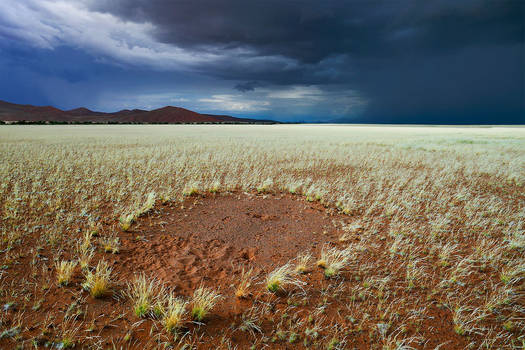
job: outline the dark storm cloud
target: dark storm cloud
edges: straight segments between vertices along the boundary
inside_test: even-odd
[[[248,82],[239,83],[234,86],[234,89],[239,90],[237,91],[243,92],[254,91],[256,87],[260,86],[260,84],[256,81],[246,81]]]
[[[417,120],[425,121],[424,117],[450,122],[475,119],[477,114],[489,119],[496,112],[515,122],[523,121],[524,105],[524,44],[525,1],[519,0],[365,1],[276,1],[270,0],[251,2],[240,0],[222,1],[118,0],[91,3],[98,11],[106,11],[125,19],[154,23],[156,40],[186,48],[214,53],[237,52],[235,60],[223,59],[200,68],[204,73],[228,80],[241,80],[234,88],[241,91],[253,91],[253,81],[282,85],[298,84],[324,86],[331,84],[343,84],[363,95],[369,102],[368,119]],[[283,61],[275,60],[270,57],[281,57]]]
[[[109,2],[101,2],[98,8],[134,21],[148,21],[157,25],[156,35],[159,40],[183,47],[197,47],[212,50],[239,48],[253,48],[261,55],[282,55],[293,58],[305,63],[314,63],[332,55],[345,54],[380,56],[387,54],[402,54],[407,48],[428,52],[452,49],[468,45],[515,42],[523,39],[523,4],[522,0],[456,1],[439,1],[425,2],[413,0],[401,1],[278,1],[270,0],[250,2],[239,0],[221,1],[118,0]]]
[[[486,123],[525,122],[525,71],[524,66],[525,0],[383,0],[322,0],[272,0],[250,1],[242,0],[19,0],[15,2],[0,2],[0,98],[27,103],[52,103],[59,106],[82,104],[106,110],[124,105],[128,108],[182,104],[187,108],[218,113],[235,113],[286,120],[340,120],[376,122],[457,123]]]

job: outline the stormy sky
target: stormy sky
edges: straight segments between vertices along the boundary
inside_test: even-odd
[[[82,106],[101,111],[113,111],[125,108],[153,109],[167,105],[180,106],[200,112],[291,121],[414,123],[525,123],[525,0],[383,0],[332,1],[328,0],[110,0],[1,0],[0,5],[0,99],[18,103],[55,106],[66,109]]]

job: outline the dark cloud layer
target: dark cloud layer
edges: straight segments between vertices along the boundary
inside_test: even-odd
[[[251,2],[240,0],[218,1],[212,0],[196,1],[148,0],[116,0],[111,2],[101,1],[98,9],[135,21],[149,21],[158,26],[157,35],[159,40],[185,47],[207,48],[212,51],[227,48],[252,48],[262,55],[282,55],[297,59],[304,63],[315,63],[329,56],[341,54],[353,54],[363,57],[382,57],[386,55],[403,55],[406,50],[418,51],[423,54],[439,53],[472,45],[515,43],[523,40],[523,2],[519,0],[509,0],[419,1],[415,0],[377,1],[282,1],[270,0]]]
[[[254,91],[256,87],[260,86],[260,84],[256,81],[247,81],[245,82],[236,84],[234,87],[237,90],[241,92],[243,92]]]
[[[365,116],[369,120],[386,120],[425,121],[425,115],[435,121],[451,119],[450,122],[473,121],[478,114],[480,121],[489,122],[497,113],[506,120],[517,122],[524,121],[524,44],[525,2],[521,0],[363,1],[266,1],[250,2],[242,0],[221,1],[117,0],[93,5],[100,11],[108,11],[125,19],[155,23],[157,40],[182,47],[213,52],[238,49],[247,58],[278,56],[294,61],[293,67],[284,68],[284,64],[262,59],[257,66],[222,62],[203,68],[206,73],[215,75],[223,79],[242,80],[233,87],[243,92],[252,91],[255,87],[253,81],[284,85],[299,84],[311,85],[344,84],[362,94],[370,102]]]
[[[18,0],[17,6],[0,3],[0,98],[33,103],[43,101],[61,106],[80,104],[106,109],[125,103],[127,107],[156,107],[172,103],[204,111],[289,120],[333,120],[367,122],[452,123],[525,123],[525,1],[521,0],[348,0],[264,0],[258,1],[230,0]]]

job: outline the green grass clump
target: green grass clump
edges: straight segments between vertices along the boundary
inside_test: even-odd
[[[133,303],[133,310],[136,316],[140,318],[145,317],[150,311],[152,307],[154,293],[156,288],[156,280],[150,280],[149,282],[144,274],[140,274],[134,278],[133,282],[128,283],[128,288],[127,295]]]
[[[289,263],[288,263],[274,270],[267,275],[265,284],[267,290],[273,293],[277,293],[285,290],[286,285],[301,285],[301,282],[294,277],[295,273],[294,267]]]
[[[324,246],[321,252],[321,258],[317,261],[317,266],[324,268],[324,274],[326,278],[331,278],[339,274],[342,269],[347,266],[353,255],[351,250],[348,248],[343,250],[339,250],[335,248],[331,248]]]
[[[192,309],[191,314],[193,319],[200,322],[206,318],[208,314],[213,308],[221,297],[222,296],[211,289],[203,287],[201,287],[194,291],[192,302]]]

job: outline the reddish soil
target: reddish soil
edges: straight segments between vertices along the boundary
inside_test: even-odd
[[[271,349],[304,348],[305,330],[321,320],[323,325],[318,338],[305,340],[324,349],[336,332],[339,339],[346,339],[347,348],[367,349],[379,348],[382,343],[376,324],[383,323],[381,313],[395,314],[391,331],[401,325],[399,340],[419,335],[424,340],[408,343],[417,349],[433,349],[440,344],[444,344],[440,349],[463,349],[472,338],[457,335],[454,331],[451,313],[425,285],[435,285],[434,274],[429,273],[429,281],[420,281],[421,288],[408,288],[402,263],[383,254],[390,243],[387,237],[387,219],[378,217],[380,230],[374,242],[367,241],[366,249],[359,253],[359,264],[346,271],[337,279],[325,279],[321,269],[315,267],[300,279],[305,282],[303,289],[295,287],[278,296],[265,292],[262,282],[267,273],[305,252],[311,252],[316,260],[324,243],[343,248],[362,239],[357,231],[348,242],[340,243],[339,238],[343,233],[339,222],[351,223],[354,219],[317,203],[308,202],[299,196],[235,193],[188,197],[183,203],[160,204],[150,213],[138,219],[129,232],[121,232],[114,222],[106,222],[102,234],[118,233],[122,244],[119,254],[103,253],[99,248],[91,264],[103,258],[110,263],[118,280],[113,289],[113,297],[94,300],[81,287],[83,277],[78,266],[72,283],[67,287],[58,287],[50,254],[45,249],[36,254],[30,253],[26,247],[37,247],[36,236],[25,240],[23,245],[16,248],[19,264],[9,268],[2,288],[15,287],[22,276],[34,282],[33,288],[26,286],[26,301],[16,297],[15,305],[3,311],[2,329],[16,326],[19,311],[23,310],[21,335],[0,339],[0,347],[7,349],[21,343],[33,341],[40,344],[60,341],[60,324],[66,310],[78,310],[78,318],[74,325],[78,326],[77,348],[104,338],[104,348],[112,343],[139,349],[156,347],[158,343],[168,339],[159,323],[150,319],[140,320],[133,314],[130,302],[121,296],[125,285],[137,273],[144,272],[159,279],[180,296],[188,298],[199,285],[215,288],[224,296],[203,325],[187,323],[188,336],[200,350],[220,348],[220,339],[224,336],[240,349],[248,349],[257,340],[257,349],[262,348],[265,341]],[[262,334],[238,330],[243,315],[250,307],[266,305],[270,310],[261,321]],[[257,278],[251,288],[252,296],[245,300],[236,300],[234,293],[241,268],[253,267]],[[384,277],[390,276],[388,297],[381,299],[377,286],[364,290],[363,281],[370,277]],[[3,293],[0,301],[4,304],[11,302],[9,293]],[[73,258],[72,248],[65,247],[63,256]],[[295,331],[299,336],[296,342],[290,342],[289,337]],[[47,316],[49,325],[43,333],[41,324]],[[31,259],[36,259],[37,269],[30,269]],[[402,305],[397,305],[396,300],[404,300]],[[436,265],[429,260],[429,269]],[[42,271],[42,264],[50,266]],[[37,300],[42,305],[34,307]]]

